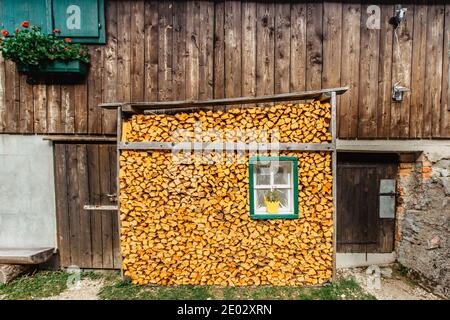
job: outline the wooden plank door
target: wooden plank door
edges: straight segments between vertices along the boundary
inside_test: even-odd
[[[391,253],[394,249],[394,238],[395,218],[379,218],[379,192],[381,179],[396,179],[398,160],[396,155],[384,155],[348,154],[338,154],[337,183],[337,252],[370,253]]]
[[[84,205],[115,205],[110,196],[116,193],[116,144],[73,144],[55,143],[54,155],[55,160],[56,199],[58,244],[61,267],[67,267],[73,265],[83,268],[96,269],[120,269],[120,254],[117,211],[92,211],[84,210]]]

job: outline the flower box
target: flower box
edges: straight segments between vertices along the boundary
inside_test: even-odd
[[[17,63],[17,69],[19,73],[28,75],[28,82],[31,83],[43,82],[50,83],[75,83],[83,81],[87,74],[89,69],[89,64],[78,60],[66,61],[68,62],[60,61],[50,61],[47,63],[37,66],[31,66],[20,63]]]

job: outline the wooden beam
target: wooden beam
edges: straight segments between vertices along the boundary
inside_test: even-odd
[[[445,149],[450,149],[450,140],[426,140],[422,139],[414,140],[400,140],[402,139],[394,140],[349,140],[337,139],[336,148],[338,152],[422,152],[428,150],[435,150],[437,151]]]
[[[118,206],[116,205],[84,205],[83,208],[84,210],[93,211],[116,211],[118,210]]]
[[[44,140],[56,142],[116,142],[116,136],[98,136],[88,135],[90,136],[84,135],[48,135],[43,137],[43,141]]]
[[[348,87],[340,87],[336,88],[299,92],[287,93],[254,97],[250,96],[246,97],[229,98],[205,100],[190,100],[170,101],[148,102],[111,103],[100,104],[99,107],[109,109],[120,107],[122,107],[122,111],[128,113],[134,113],[141,112],[145,110],[174,108],[173,109],[192,107],[219,106],[263,103],[299,100],[320,99],[322,100],[331,98],[331,93],[334,92],[339,95],[345,93],[348,89]]]
[[[253,144],[245,143],[240,144],[221,142],[204,143],[198,142],[181,142],[177,143],[173,142],[153,142],[150,141],[146,142],[118,142],[118,150],[199,150],[209,150],[213,151],[218,150],[231,151],[244,149],[246,151],[250,150],[254,151],[261,150],[280,150],[303,151],[332,151],[334,145],[331,143],[322,144],[318,143],[257,143]]]

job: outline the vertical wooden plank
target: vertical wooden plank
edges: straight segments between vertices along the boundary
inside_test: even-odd
[[[94,46],[96,47],[92,47],[91,54],[91,65],[89,75],[87,80],[89,93],[88,96],[88,129],[89,133],[94,134],[100,134],[102,129],[102,110],[98,106],[102,101],[102,87],[103,61],[103,48],[99,46]]]
[[[20,75],[20,103],[18,131],[21,133],[34,133],[34,121],[33,86],[26,83],[27,75]],[[51,120],[49,116],[49,121]]]
[[[100,171],[99,146],[96,144],[87,144],[87,165],[89,185],[89,203],[98,205],[101,204],[100,179]],[[101,215],[96,212],[91,213],[91,224],[90,228],[92,243],[92,268],[103,268],[103,259],[102,224],[102,220]]]
[[[86,144],[79,144],[76,149],[77,157],[77,165],[79,201],[79,206],[80,242],[80,246],[81,256],[80,267],[87,268],[92,268],[92,250],[91,227],[91,212],[83,209],[84,205],[89,203],[89,182],[87,166],[87,151]]]
[[[305,91],[306,85],[306,3],[291,3],[291,39],[290,43],[291,47],[290,57],[291,55],[290,70],[290,89],[292,92],[299,91]]]
[[[144,88],[144,101],[157,101],[158,95],[158,50],[154,49],[158,47],[158,3],[155,1],[145,1],[144,31],[144,41],[145,45],[144,60],[145,75],[144,80],[145,81]]]
[[[47,86],[47,108],[48,120],[47,129],[48,133],[64,133],[64,129],[62,125],[61,112],[61,85],[52,84]]]
[[[441,121],[441,137],[450,138],[450,78],[450,5],[445,5],[445,12],[444,41],[443,55],[442,88],[442,98]]]
[[[87,96],[87,91],[88,89],[86,84],[74,84],[74,93],[75,101],[74,99],[75,109],[75,132],[79,134],[86,134],[88,131],[88,112],[87,105],[88,107]],[[101,113],[101,110],[98,112]]]
[[[121,1],[117,3],[118,21],[118,34],[117,41],[118,39],[117,68],[117,100],[123,102],[130,101],[131,95],[131,90],[130,86],[131,80],[131,40],[131,6],[129,1]]]
[[[399,27],[394,31],[393,48],[392,77],[392,84],[399,83],[399,85],[409,88],[411,87],[411,72],[412,50],[413,25],[414,11],[414,6],[405,4],[408,8],[408,12],[405,19],[401,23]],[[402,102],[391,102],[391,120],[390,137],[409,137],[409,131],[410,99],[410,93],[406,93]]]
[[[392,5],[383,5],[380,6],[381,10],[380,33],[380,43],[379,66],[378,81],[379,85],[378,90],[378,108],[379,110],[377,116],[378,125],[377,132],[377,137],[389,137],[390,133],[390,123],[391,109],[390,107],[392,99],[392,84],[391,80],[392,58],[393,28],[389,21],[393,15],[394,9]]]
[[[62,267],[67,267],[71,265],[70,254],[70,247],[71,249],[70,240],[71,240],[70,231],[68,192],[68,175],[67,158],[66,145],[57,143],[54,148],[55,170],[56,179],[55,180],[56,213],[57,225],[57,234],[60,263]]]
[[[424,137],[440,137],[440,131],[441,97],[442,75],[443,36],[444,24],[444,7],[436,1],[432,1],[428,8],[427,27],[427,50],[425,82],[425,110],[429,114],[425,116]]]
[[[104,47],[105,55],[104,53],[103,88],[103,102],[113,102],[117,101],[117,85],[118,81],[117,74],[117,60],[118,48],[117,39],[118,35],[117,20],[117,2],[113,1],[107,1],[106,4],[106,46]],[[116,130],[116,110],[102,109],[102,134],[113,134]],[[140,71],[142,68],[143,62],[139,67]],[[143,87],[143,78],[140,83]],[[141,32],[141,30],[137,30],[137,32]]]
[[[173,62],[173,24],[172,1],[160,1],[158,10],[159,12],[159,34],[158,57],[158,101],[173,100],[173,82],[172,84],[173,76],[172,72]]]
[[[242,80],[241,65],[242,61],[241,48],[241,31],[242,33],[241,24],[241,1],[227,1],[225,4],[225,19],[224,23],[225,33],[224,39],[225,65],[225,97],[238,97],[242,95]]]
[[[120,269],[121,267],[121,259],[122,261],[120,244],[119,223],[119,217],[113,210],[108,213],[111,215],[112,223],[112,246],[113,264],[113,268]],[[116,145],[108,145],[110,161],[110,187],[111,185],[110,192],[111,194],[116,193],[117,187],[117,156],[116,151],[117,153]]]
[[[16,71],[16,67],[14,62],[7,60],[5,63],[5,128],[5,133],[16,133],[18,130],[19,117],[20,99],[20,82],[18,74]]]
[[[366,27],[366,22],[369,17],[367,10],[368,5],[363,5],[361,9],[362,10],[361,19],[360,69],[359,96],[360,94],[358,130],[358,137],[367,138],[376,137],[377,127],[377,109],[378,87],[378,75],[379,53],[379,35],[380,31],[376,29],[370,29]]]
[[[199,68],[199,60],[198,39],[199,31],[198,33],[199,4],[198,2],[190,1],[187,2],[186,15],[187,19],[186,24],[186,55],[187,53],[186,62],[186,99],[198,99]]]
[[[323,36],[322,49],[323,53],[322,76],[322,87],[327,88],[339,87],[341,82],[341,69],[342,25],[342,3],[326,2],[323,5]],[[340,97],[337,97],[336,105],[340,105]],[[337,119],[337,125],[339,125],[339,119]]]
[[[199,48],[199,100],[211,99],[213,96],[213,48],[214,26],[214,12],[213,14],[214,7],[212,2],[206,1],[200,3],[199,22],[199,36],[198,40]]]
[[[274,7],[273,3],[261,2],[257,2],[257,57],[256,80],[257,78],[256,91],[257,95],[264,95],[273,94],[274,90],[274,45],[275,47],[274,38]]]
[[[4,132],[6,128],[6,94],[5,92],[6,88],[5,79],[6,81],[5,68],[5,62],[1,54],[0,55],[0,132]]]
[[[307,3],[307,24],[306,28],[307,35],[306,52],[307,56],[306,61],[306,90],[313,90],[320,89],[322,84],[322,63],[323,59],[322,52],[322,46],[323,28],[322,24],[323,16],[323,3]]]
[[[256,44],[256,3],[253,2],[246,1],[242,3],[242,69],[242,96],[256,96],[256,61],[257,57]]]
[[[414,8],[414,26],[413,33],[414,37],[413,41],[411,79],[411,97],[410,126],[410,138],[418,138],[422,137],[424,110],[425,82],[427,35],[427,11],[428,7],[425,1],[421,1],[420,4],[416,4]]]
[[[275,55],[274,76],[274,93],[286,93],[290,91],[290,46],[291,24],[291,7],[290,3],[282,3],[284,2],[275,4],[275,18],[274,22],[275,26],[275,50],[274,57]]]
[[[74,90],[73,86],[65,85],[61,87],[61,109],[60,113],[61,117],[61,128],[63,133],[75,133],[75,115],[74,94]],[[91,98],[92,93],[89,87],[89,93],[90,91],[89,97]],[[91,114],[89,114],[89,121],[91,121]],[[92,68],[91,71],[92,73]]]
[[[224,84],[225,81],[224,64],[225,66],[224,57],[224,2],[223,1],[215,2],[215,8],[214,49],[214,65],[213,69],[214,79],[214,98],[221,98],[225,97]],[[190,37],[186,39],[189,41]]]
[[[143,72],[144,60],[144,17],[145,9],[143,0],[131,1],[131,26],[130,30],[131,60],[131,101],[144,101],[144,76]]]
[[[322,83],[322,87],[327,88],[339,87],[341,80],[340,61],[341,63],[341,48],[342,26],[342,4],[333,2],[325,2],[323,5],[323,59]]]
[[[186,2],[174,1],[173,6],[173,77],[173,98],[176,100],[181,100],[185,99],[186,95],[185,73],[186,63]]]
[[[67,144],[66,147],[67,156],[68,200],[69,230],[70,228],[70,264],[80,266],[82,259],[80,220],[80,214],[81,210],[80,203],[80,193],[78,181],[79,176],[78,173],[77,144]]]
[[[361,8],[360,4],[343,4],[342,12],[343,16],[342,34],[341,71],[341,85],[349,87],[349,91],[341,97],[340,103],[338,106],[339,121],[338,136],[341,138],[353,138],[357,137],[358,129],[358,114],[359,84],[360,34],[361,12]]]
[[[103,255],[103,268],[107,268],[109,269],[114,267],[113,249],[112,218],[114,211],[102,211],[97,214],[101,214],[102,226],[102,233]],[[115,169],[111,167],[109,151],[109,146],[104,144],[99,146],[100,172],[100,191],[101,195],[100,199],[102,204],[110,204],[109,199],[107,195],[112,193],[112,188],[110,178],[110,172]]]
[[[34,108],[34,133],[47,133],[47,103],[46,86],[43,84],[37,84],[33,86]]]

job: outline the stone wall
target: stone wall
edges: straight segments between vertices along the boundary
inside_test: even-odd
[[[450,295],[450,243],[449,239],[450,219],[450,152],[430,153],[424,152],[417,157],[405,156],[401,157],[398,181],[398,190],[400,194],[397,211],[396,249],[399,262],[421,278],[422,282],[435,292],[448,296]]]

